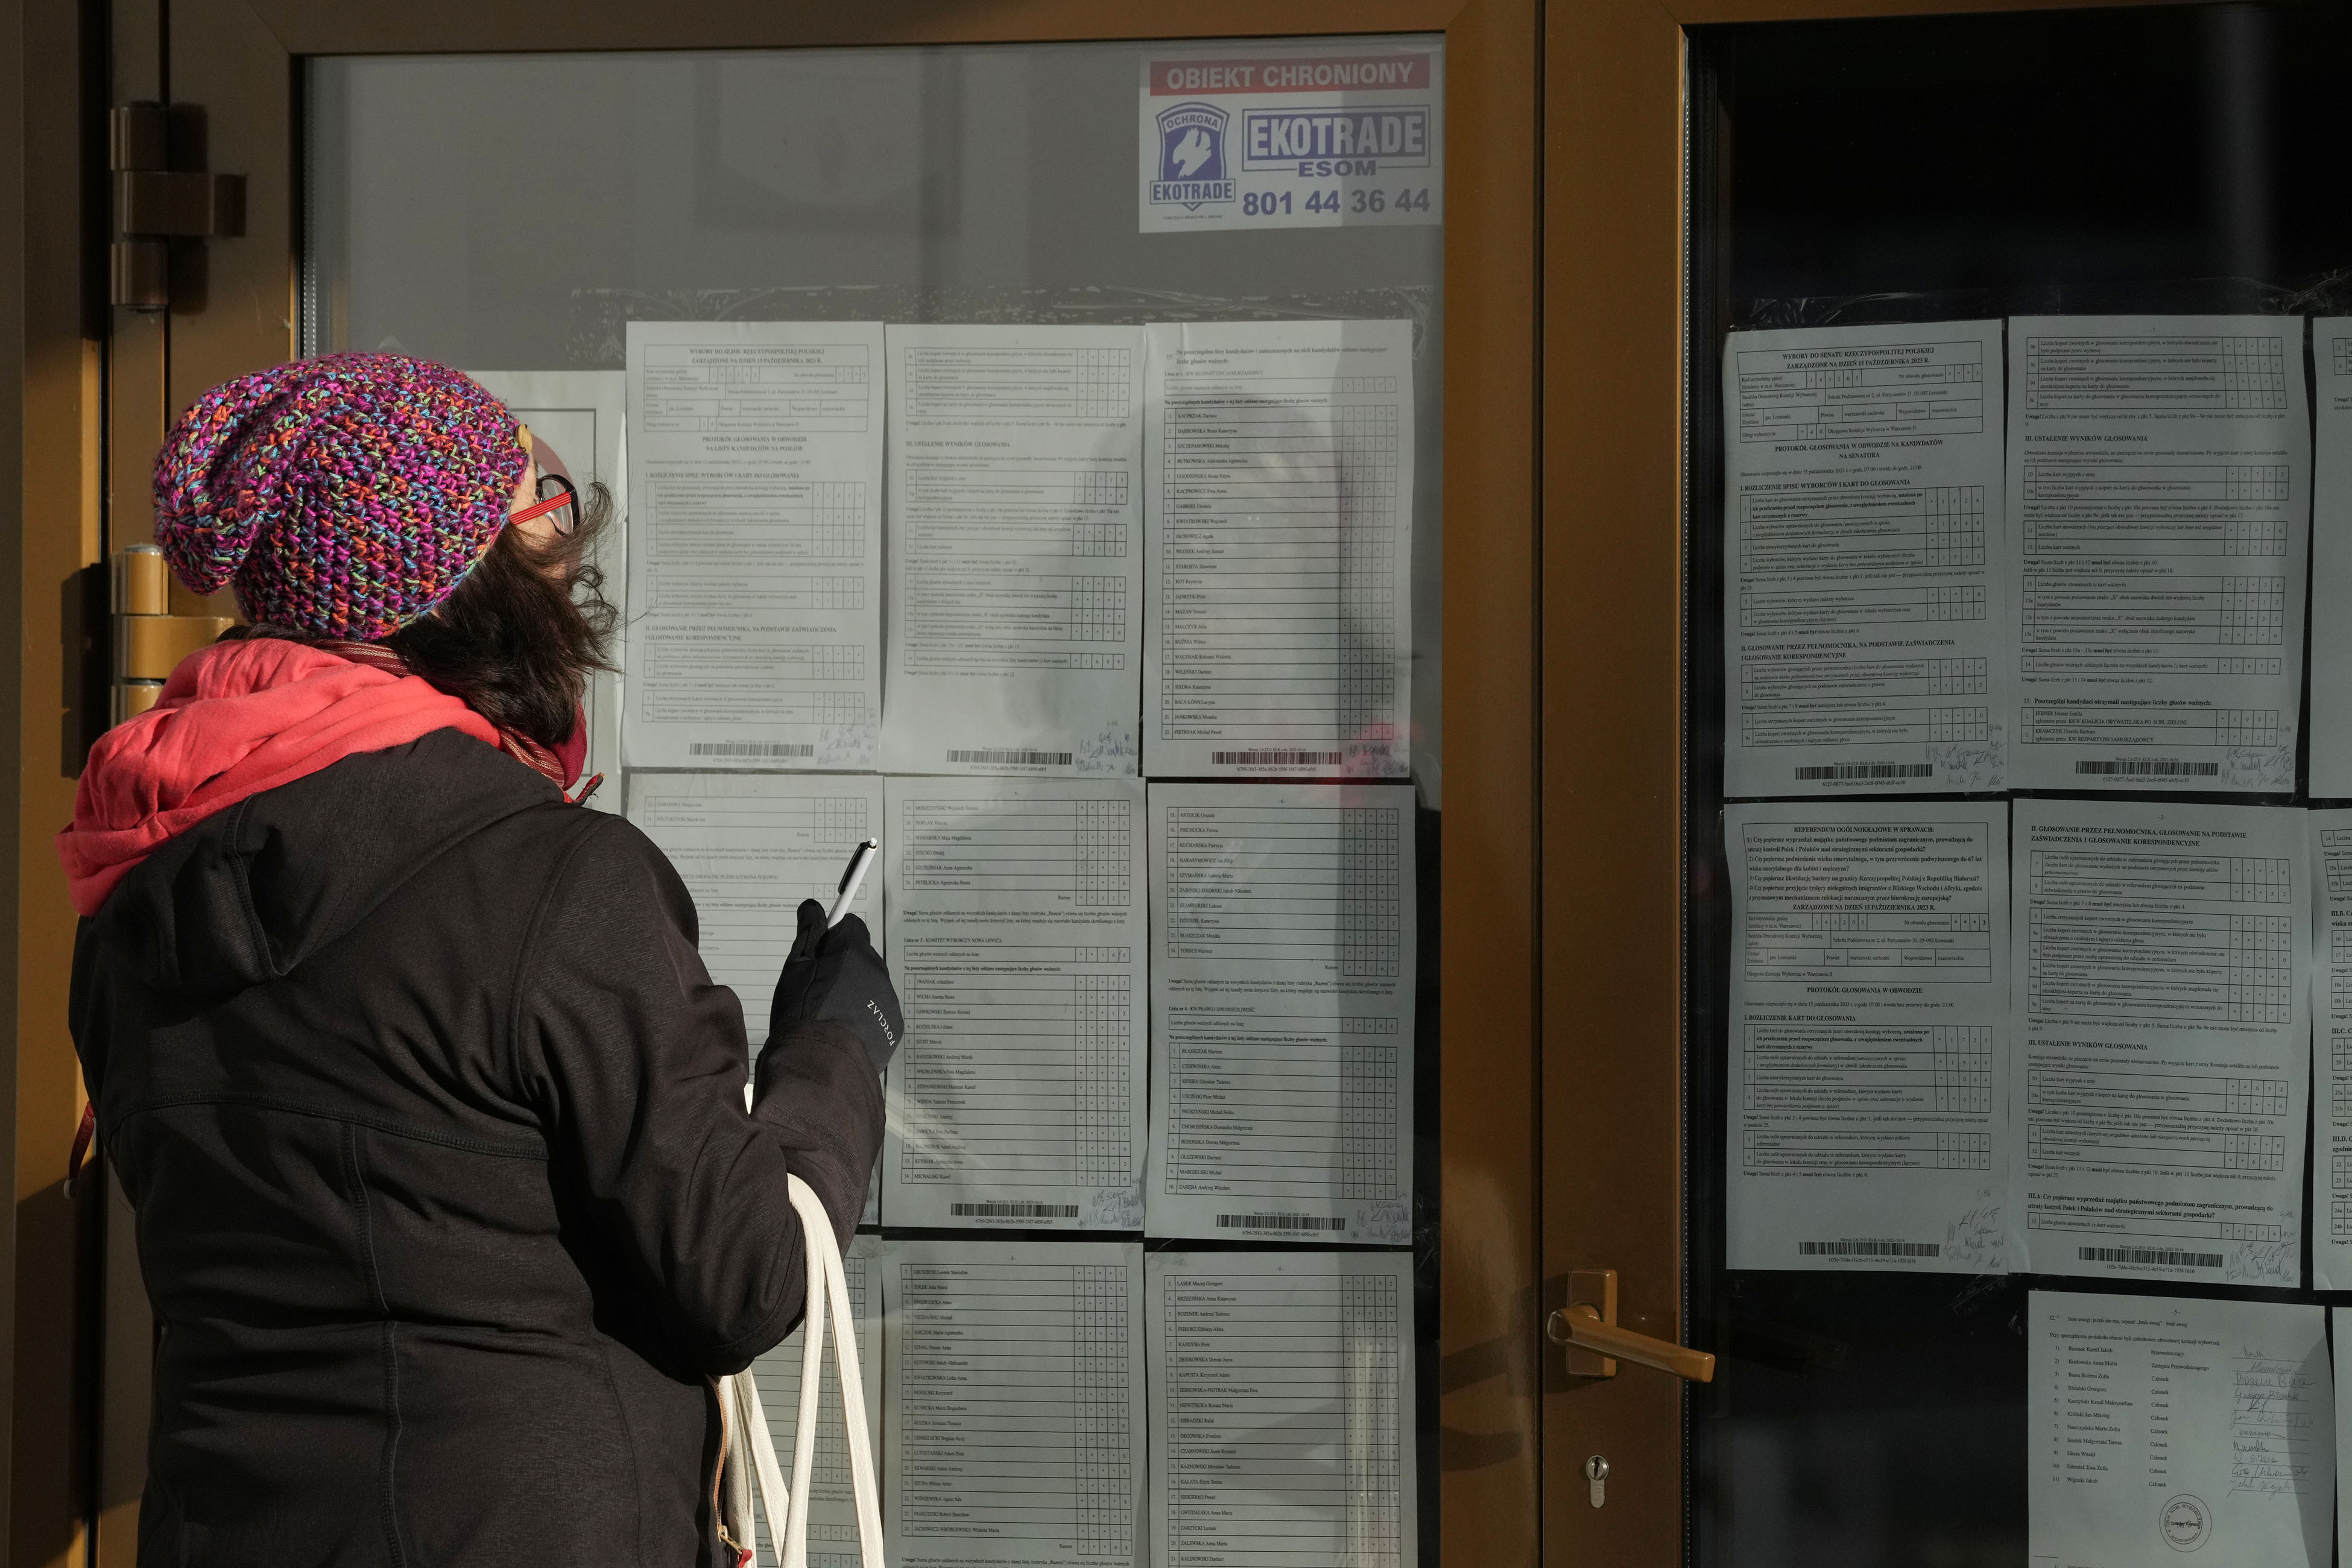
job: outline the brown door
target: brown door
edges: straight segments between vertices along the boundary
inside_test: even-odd
[[[1738,1139],[1764,1107],[1726,1103],[1736,953],[1726,823],[1771,816],[1812,784],[1727,789],[1726,751],[1763,742],[1727,731],[1727,581],[1737,575],[1726,501],[1724,358],[1731,333],[2061,315],[2228,314],[2342,314],[2334,283],[2352,235],[2294,201],[2303,154],[2289,129],[2333,98],[2343,43],[2325,9],[1689,3],[1653,6],[1561,4],[1548,8],[1545,163],[1543,1274],[1549,1307],[1570,1298],[1579,1271],[1615,1269],[1619,1323],[1717,1356],[1706,1384],[1622,1364],[1613,1379],[1579,1378],[1547,1352],[1543,1504],[1545,1560],[1563,1563],[2021,1563],[2039,1540],[2029,1483],[2028,1346],[2035,1303],[2071,1289],[2315,1307],[2318,1298],[2186,1279],[2167,1247],[2068,1247],[2036,1277],[1918,1267],[1937,1247],[1826,1230],[1776,1268],[1735,1268],[1727,1192],[1759,1167]],[[1956,783],[1946,798],[1961,813],[2017,811],[2000,793]],[[1935,121],[1962,89],[1986,116],[1952,139]],[[2314,798],[2307,775],[2255,809],[2291,812]],[[2142,1269],[2141,1279],[2091,1280],[2076,1258]],[[2163,1199],[2192,1195],[2194,1173],[2153,1179]],[[1796,1216],[1825,1185],[1790,1183],[1783,1199]],[[2114,798],[2089,783],[2056,793],[2092,805]],[[1852,810],[1884,810],[1860,771]],[[1593,1460],[1607,1460],[1605,1498],[1585,1481]],[[2307,1204],[2290,1167],[2286,1202]],[[1936,1110],[1969,1110],[1957,1089]]]
[[[955,321],[1000,306],[994,320],[1410,319],[1431,351],[1415,375],[1423,468],[1413,674],[1420,898],[1421,967],[1412,1122],[1412,1246],[1393,1251],[1414,1285],[1409,1374],[1420,1408],[1402,1475],[1349,1518],[1387,1563],[1430,1551],[1464,1562],[1533,1562],[1538,1553],[1536,832],[1536,434],[1538,16],[1521,0],[1217,7],[1181,18],[1182,49],[1318,53],[1319,40],[1378,34],[1425,39],[1445,62],[1444,224],[1250,236],[1242,243],[1145,239],[1101,193],[1055,201],[1051,179],[1110,175],[1130,183],[1136,37],[1166,38],[1169,22],[1052,5],[1019,11],[950,3],[882,20],[868,6],[625,8],[180,4],[170,11],[129,0],[112,6],[106,100],[172,104],[164,173],[242,176],[237,232],[168,243],[162,308],[102,307],[73,332],[87,359],[83,450],[106,453],[102,486],[84,484],[81,534],[43,543],[62,569],[86,568],[151,536],[144,478],[169,416],[221,379],[303,354],[378,347],[432,354],[488,373],[618,367],[622,322],[686,316],[722,295],[740,319],[792,319],[793,294],[904,276],[897,292],[831,300],[836,317]],[[16,1447],[19,1560],[131,1562],[143,1466],[147,1321],[121,1199],[86,1219],[84,1287],[21,1279],[18,1345],[61,1343],[79,1303],[89,1384],[75,1468]],[[761,51],[829,49],[866,80],[950,83],[923,112],[959,103],[953,83],[978,71],[1016,117],[934,118],[887,148],[843,143],[780,184],[734,134],[721,79]],[[26,762],[25,846],[20,1015],[45,1026],[20,1031],[20,1187],[61,1154],[78,1109],[61,1014],[68,922],[45,838],[69,806],[71,776]],[[618,259],[648,244],[629,206],[665,176],[629,167],[628,113],[682,112],[680,145],[710,153],[722,181],[696,192],[704,270],[654,254],[634,273]],[[479,194],[422,180],[434,170],[482,184],[538,162],[566,183],[517,251],[467,259],[464,228]],[[438,250],[462,287],[385,328],[384,258]],[[1047,68],[1079,59],[1117,77],[1127,118],[1048,146],[1097,109],[1046,88]],[[824,186],[826,158],[854,173],[885,164],[874,199]],[[989,129],[1031,139],[999,177],[983,156]],[[57,725],[95,726],[144,692],[93,699]],[[222,605],[112,605],[194,621]],[[818,233],[832,255],[783,260],[794,233]],[[560,112],[544,95],[551,57],[570,52]],[[452,118],[431,110],[449,91],[492,106]],[[1002,198],[1023,184],[1018,224],[977,205]],[[51,1411],[68,1409],[71,1370],[60,1357]],[[1389,1541],[1390,1521],[1418,1514],[1413,1534]],[[18,1411],[35,1409],[21,1352]],[[57,1080],[37,1098],[33,1058]],[[465,142],[458,121],[500,133]]]

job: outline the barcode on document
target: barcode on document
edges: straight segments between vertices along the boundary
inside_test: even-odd
[[[2225,1260],[2223,1255],[2167,1248],[2096,1247],[2085,1246],[2078,1249],[2079,1261],[2158,1265],[2176,1265],[2206,1268],[2221,1268]]]
[[[775,742],[743,741],[689,742],[688,755],[698,757],[729,757],[774,759],[807,758],[814,756],[814,744],[808,742]]]
[[[1796,766],[1794,777],[1800,781],[1885,780],[1933,777],[1935,771],[1934,763],[1847,763]]]
[[[2219,775],[2219,762],[2147,758],[2109,760],[2077,759],[2074,771],[2079,775],[2110,775],[2161,777],[2210,777]]]
[[[1343,1230],[1346,1225],[1344,1217],[1290,1214],[1262,1213],[1255,1214],[1217,1215],[1214,1221],[1216,1228],[1264,1229],[1291,1231]]]
[[[949,749],[946,753],[948,763],[989,765],[1038,765],[1068,766],[1074,762],[1074,753],[1066,751],[1054,752],[1015,748],[993,748],[990,749]]]
[[[951,1214],[954,1217],[1057,1219],[1076,1219],[1079,1212],[1078,1205],[1021,1201],[987,1201],[983,1202],[959,1202],[951,1204]]]
[[[1286,750],[1251,750],[1247,751],[1217,751],[1213,752],[1213,763],[1222,765],[1339,765],[1344,762],[1344,753],[1339,752]]]
[[[1800,1241],[1799,1255],[1805,1257],[1855,1258],[1940,1258],[1941,1250],[1938,1243],[1866,1238],[1858,1239]]]

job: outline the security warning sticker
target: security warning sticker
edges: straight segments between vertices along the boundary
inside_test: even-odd
[[[1144,233],[1373,225],[1437,225],[1443,220],[1443,51],[1437,39],[1396,44],[1322,39],[1311,45],[1146,56],[1142,68],[1139,138],[1139,230]]]

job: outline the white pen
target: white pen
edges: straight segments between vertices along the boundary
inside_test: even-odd
[[[879,839],[869,837],[856,846],[838,885],[836,898],[828,912],[826,923],[829,929],[839,923],[856,897],[879,848]]]

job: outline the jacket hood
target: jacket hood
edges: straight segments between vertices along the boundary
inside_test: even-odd
[[[285,976],[311,954],[347,934],[418,871],[482,828],[519,811],[563,799],[554,784],[502,752],[452,727],[400,745],[346,757],[308,776],[238,801],[163,846],[122,877],[89,931],[111,943],[131,971],[158,988],[200,1003]]]
[[[153,709],[110,731],[94,747],[78,785],[73,821],[57,838],[76,911],[94,915],[127,872],[175,837],[245,799],[322,771],[348,757],[411,742],[437,730],[453,729],[495,747],[499,736],[489,721],[420,678],[359,664],[311,647],[273,638],[250,638],[202,649],[178,664]]]

